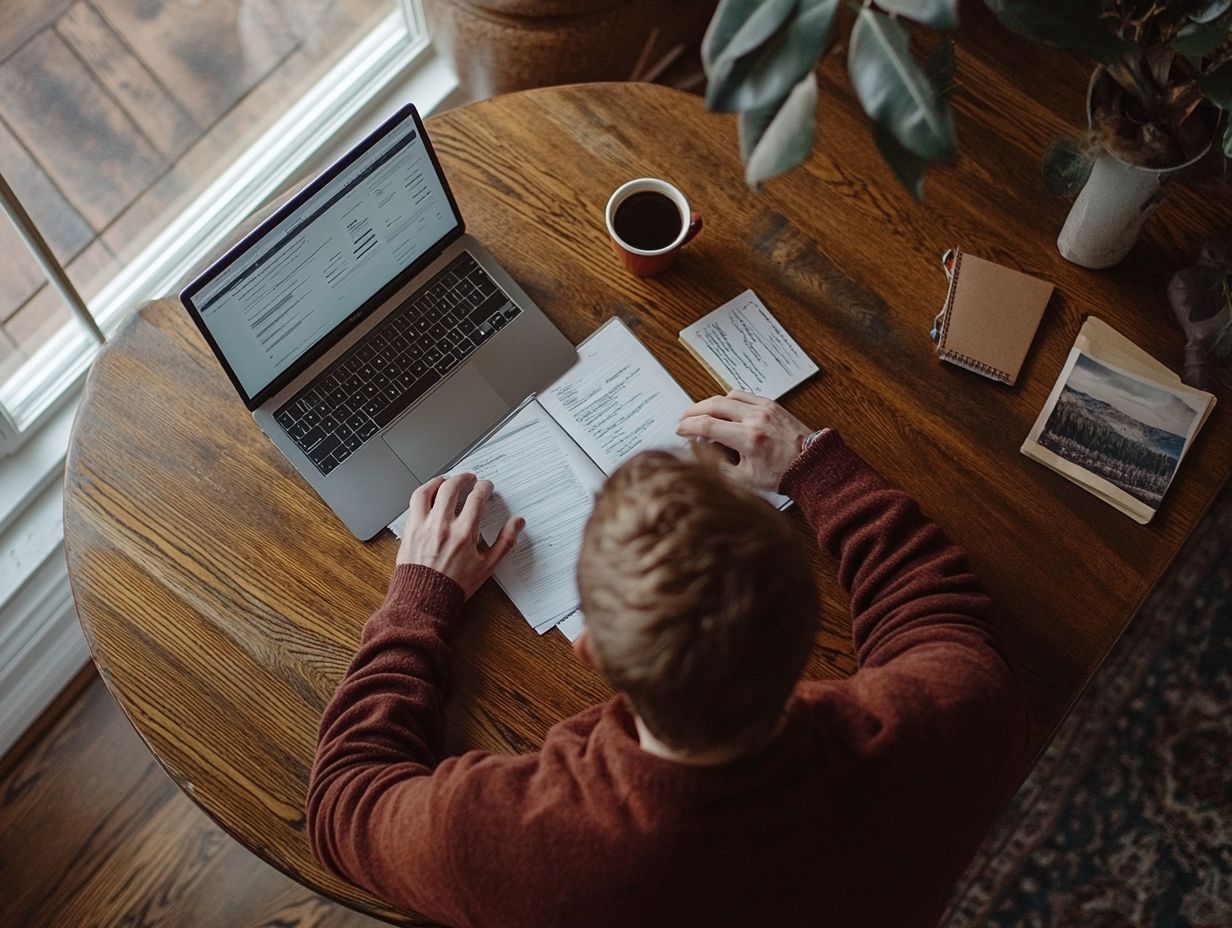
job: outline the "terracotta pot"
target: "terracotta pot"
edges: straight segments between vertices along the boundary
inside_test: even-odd
[[[657,61],[678,45],[689,45],[700,40],[717,0],[684,0],[670,5],[668,14],[660,0],[425,0],[425,9],[434,42],[452,60],[464,90],[474,99],[536,86],[589,81],[630,79],[636,67]]]
[[[1126,256],[1136,242],[1147,219],[1163,203],[1163,182],[1195,165],[1206,156],[1216,137],[1212,130],[1210,139],[1201,152],[1183,163],[1163,169],[1143,167],[1125,162],[1105,151],[1099,153],[1090,176],[1074,203],[1057,240],[1058,251],[1067,260],[1088,268],[1104,268],[1117,264]],[[1093,94],[1104,72],[1096,70],[1088,89],[1088,120],[1093,121]]]

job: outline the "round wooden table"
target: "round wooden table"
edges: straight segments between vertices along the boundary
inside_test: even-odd
[[[743,183],[733,118],[705,112],[698,98],[647,84],[580,85],[511,95],[436,116],[427,126],[469,226],[573,342],[613,315],[621,316],[696,399],[717,389],[676,340],[679,329],[750,286],[823,369],[786,401],[807,423],[832,426],[966,545],[1003,614],[1008,649],[1029,690],[1037,746],[1041,746],[1171,558],[1226,474],[1232,431],[1221,403],[1151,526],[1136,524],[1017,452],[1087,314],[1095,312],[1168,361],[1178,356],[1181,338],[1166,319],[1161,296],[1170,270],[1218,212],[1197,195],[1165,208],[1129,263],[1113,273],[1092,273],[1064,263],[1052,244],[1066,205],[1043,199],[1037,161],[1047,126],[1062,121],[1038,99],[1081,112],[1081,88],[1037,70],[1057,86],[1004,112],[988,102],[1012,86],[992,62],[1011,59],[994,34],[980,56],[962,53],[958,119],[966,157],[931,176],[926,203],[914,203],[881,165],[836,64],[823,67],[822,145],[805,167],[753,194]],[[304,800],[319,718],[357,646],[363,622],[382,600],[397,544],[388,532],[369,544],[354,539],[259,431],[178,302],[165,299],[142,307],[119,330],[94,365],[78,416],[67,471],[65,527],[73,594],[96,664],[107,685],[166,771],[222,827],[265,860],[321,893],[393,922],[416,922],[325,871],[310,854],[304,831]],[[450,750],[534,751],[550,725],[611,694],[595,674],[574,661],[560,633],[536,636],[491,583],[474,599],[455,647],[456,685],[447,711]],[[927,332],[946,290],[937,256],[952,244],[1056,282],[1059,289],[1016,388],[1007,388],[937,361]],[[604,201],[619,183],[647,174],[679,184],[707,224],[670,272],[652,281],[628,277],[610,251],[603,222]],[[839,677],[854,672],[846,603],[825,557],[817,556],[826,609],[808,674]]]

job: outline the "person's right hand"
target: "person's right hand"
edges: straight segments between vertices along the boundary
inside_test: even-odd
[[[396,561],[397,565],[416,564],[431,568],[455,581],[469,600],[513,547],[525,523],[522,518],[509,518],[491,548],[481,549],[480,527],[484,507],[493,490],[492,482],[477,479],[472,472],[445,477],[436,477],[417,488],[411,496],[407,520]],[[458,504],[464,492],[470,490],[459,512]]]
[[[740,391],[731,391],[725,396],[714,396],[685,409],[677,428],[677,435],[715,442],[732,450],[739,456],[738,462],[725,468],[739,482],[753,490],[776,492],[787,468],[802,452],[804,439],[813,431],[774,401]]]

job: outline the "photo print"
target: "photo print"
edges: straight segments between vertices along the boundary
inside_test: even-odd
[[[1067,461],[1099,477],[1153,509],[1157,509],[1177,469],[1202,412],[1172,390],[1140,378],[1079,352],[1036,441],[1039,445]]]

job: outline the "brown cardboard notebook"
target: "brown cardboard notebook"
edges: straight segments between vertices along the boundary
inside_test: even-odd
[[[941,321],[938,350],[940,358],[1009,385],[1015,382],[1053,289],[1052,284],[956,249],[949,290]]]

